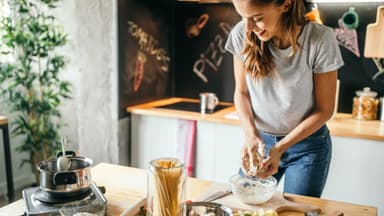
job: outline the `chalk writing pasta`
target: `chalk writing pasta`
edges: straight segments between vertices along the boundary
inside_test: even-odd
[[[164,49],[158,47],[158,40],[157,40],[151,35],[147,33],[133,21],[128,21],[128,30],[129,34],[137,40],[140,50],[141,50],[155,57],[155,58],[161,65],[160,69],[164,72],[168,72],[169,71],[169,67],[170,57],[169,57]]]

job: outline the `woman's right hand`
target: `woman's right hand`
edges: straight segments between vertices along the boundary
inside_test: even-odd
[[[260,164],[263,160],[265,155],[265,145],[262,139],[257,137],[258,138],[248,139],[243,146],[241,153],[242,163],[242,168],[246,175],[251,176],[256,176],[257,172],[260,168]]]

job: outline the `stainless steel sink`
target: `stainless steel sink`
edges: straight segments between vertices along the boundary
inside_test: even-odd
[[[156,108],[169,109],[187,111],[192,112],[196,112],[200,113],[200,103],[196,102],[191,102],[181,101],[183,102],[178,102],[162,106],[158,106],[154,108]],[[213,113],[231,106],[232,105],[217,105],[212,113]]]

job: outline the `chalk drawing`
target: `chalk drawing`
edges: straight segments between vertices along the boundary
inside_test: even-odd
[[[128,31],[130,35],[136,39],[137,39],[140,50],[141,50],[147,53],[152,56],[154,56],[156,60],[160,63],[160,70],[164,72],[168,72],[169,70],[169,66],[170,58],[165,50],[166,49],[160,48],[158,46],[158,40],[157,40],[151,35],[147,33],[133,21],[128,21]]]
[[[136,57],[135,67],[133,84],[133,88],[134,92],[137,92],[139,89],[144,73],[144,67],[146,60],[146,56],[143,52],[139,51],[138,50],[137,59]]]

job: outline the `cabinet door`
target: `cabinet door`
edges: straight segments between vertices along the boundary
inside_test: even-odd
[[[221,182],[228,182],[230,177],[238,172],[240,165],[240,158],[241,160],[240,151],[244,141],[242,128],[240,126],[225,124],[220,124],[216,123],[215,126],[215,137],[214,162],[215,166],[214,171],[214,176],[213,180]]]
[[[157,158],[162,157],[176,157],[176,147],[177,123],[177,119],[171,118],[160,117],[139,115],[132,115],[132,129],[131,151],[132,165],[133,167],[142,168],[146,169],[150,161]]]
[[[372,140],[340,137],[332,136],[333,146],[333,154],[329,173],[323,194],[323,198],[341,201],[374,206],[379,207],[379,215],[384,214],[384,186],[383,182],[384,176],[384,159],[383,155],[384,149],[384,142]]]
[[[195,173],[197,178],[201,179],[212,180],[214,176],[214,170],[215,144],[214,146],[215,140],[215,123],[205,122],[199,121],[197,127],[196,148]]]

